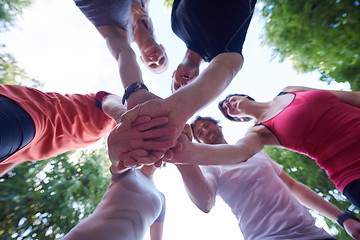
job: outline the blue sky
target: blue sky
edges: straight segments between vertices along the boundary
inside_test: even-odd
[[[110,54],[103,39],[89,21],[84,17],[71,0],[36,0],[34,5],[24,11],[23,17],[18,19],[14,27],[10,32],[2,34],[2,42],[6,44],[7,50],[14,55],[19,64],[23,68],[33,77],[45,83],[43,91],[51,91],[63,93],[86,93],[104,90],[122,95],[123,91],[117,68],[117,64]],[[197,114],[204,116],[211,116],[220,121],[223,128],[224,134],[229,143],[233,143],[243,135],[251,123],[247,124],[231,123],[223,117],[217,107],[217,102],[230,93],[246,93],[260,101],[267,101],[271,99],[284,87],[290,85],[302,85],[316,88],[349,90],[349,85],[335,83],[330,85],[319,81],[319,74],[315,72],[306,74],[299,74],[294,71],[288,61],[281,63],[276,59],[272,60],[271,49],[261,46],[260,37],[262,33],[263,22],[257,9],[249,28],[243,51],[245,61],[242,69],[229,86],[216,100]],[[218,239],[237,240],[242,239],[236,220],[227,206],[219,198],[214,209],[208,214],[204,214],[192,204],[186,194],[179,175],[174,167],[169,165],[165,169],[161,169],[155,177],[155,181],[159,189],[164,192],[167,197],[167,213],[165,226],[164,239]],[[156,39],[166,48],[170,63],[168,70],[160,75],[151,73],[139,62],[145,83],[152,92],[164,98],[170,95],[170,81],[173,71],[181,60],[186,49],[184,43],[173,34],[170,27],[170,10],[163,7],[162,2],[153,0],[150,6],[150,15],[154,22]],[[137,52],[136,45],[132,45]]]

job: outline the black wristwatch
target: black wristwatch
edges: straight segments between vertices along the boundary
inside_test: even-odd
[[[122,100],[122,104],[124,104],[126,100],[127,101],[131,94],[135,92],[140,89],[146,89],[148,92],[148,88],[145,85],[145,84],[139,82],[135,82],[137,83],[130,84],[125,90]]]
[[[337,219],[338,224],[343,228],[344,228],[344,227],[343,223],[348,219],[353,219],[359,222],[360,222],[360,221],[352,212],[348,211],[347,211],[343,213],[338,216]]]

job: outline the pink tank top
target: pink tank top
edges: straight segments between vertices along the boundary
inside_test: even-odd
[[[320,167],[327,171],[329,177],[335,184],[337,188],[341,191],[351,182],[360,178],[360,109],[352,106],[341,101],[333,94],[327,91],[321,90],[301,92],[289,92],[284,94],[294,94],[294,100],[281,112],[269,120],[261,123],[273,133],[278,139],[281,145],[288,149],[307,155],[315,160]]]

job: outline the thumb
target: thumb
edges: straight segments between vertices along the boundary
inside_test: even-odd
[[[131,124],[141,115],[139,115],[141,108],[141,104],[138,105],[122,114],[120,118],[120,122],[121,122],[127,125],[128,124],[132,125]]]

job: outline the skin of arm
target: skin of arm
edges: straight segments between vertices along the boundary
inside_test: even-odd
[[[170,122],[166,125],[178,128],[175,134],[167,136],[166,139],[173,141],[174,145],[181,133],[187,120],[200,109],[204,107],[218,96],[230,83],[242,66],[243,60],[241,55],[237,53],[223,53],[214,58],[206,69],[190,84],[180,89],[168,98],[151,100],[142,104],[124,114],[124,117],[135,119],[139,116],[145,115],[150,117],[167,116]],[[150,159],[148,163],[150,165]]]
[[[360,92],[358,91],[347,91],[331,90],[325,90],[327,91],[332,93],[337,96],[339,100],[352,106],[360,108]],[[304,91],[320,90],[324,90],[326,89],[318,89],[306,87],[298,86],[289,86],[285,88],[281,91]]]
[[[305,185],[293,179],[284,172],[280,173],[280,177],[287,186],[292,193],[298,200],[302,204],[307,207],[316,211],[331,220],[336,222],[337,216],[344,212],[339,209],[330,203],[325,200],[308,187]],[[344,222],[344,226],[347,233],[355,239],[360,239],[360,223],[352,219],[349,219]]]
[[[155,222],[151,225],[150,230],[150,239],[153,240],[161,240],[163,239],[162,235],[163,237],[163,230],[164,222]]]
[[[195,165],[176,165],[182,177],[188,195],[194,204],[202,211],[206,213],[210,212],[215,203],[216,193],[216,184],[212,179],[208,179],[204,177],[199,166]]]
[[[265,137],[252,127],[248,132],[243,138],[238,141],[235,145],[223,144],[210,145],[206,144],[201,144],[190,142],[183,134],[179,139],[182,146],[178,151],[174,151],[174,155],[173,159],[164,159],[164,161],[172,163],[186,164],[205,165],[228,165],[240,163],[245,161],[257,153],[262,150],[265,145],[264,140]]]
[[[139,82],[143,83],[142,78],[141,71],[138,64],[136,60],[136,55],[130,45],[126,31],[123,30],[114,26],[107,25],[103,26],[98,26],[97,29],[104,38],[110,52],[115,59],[118,63],[119,71],[123,86],[125,88],[132,83]]]
[[[116,95],[108,95],[106,96],[105,96],[102,102],[102,108],[103,112],[116,121],[116,123],[120,123],[121,121],[121,115],[127,111],[126,106],[122,104],[122,98]]]
[[[142,79],[142,74],[140,68],[136,59],[136,55],[130,45],[127,35],[126,31],[113,26],[108,25],[96,27],[97,29],[104,38],[110,52],[115,59],[118,63],[119,72],[122,83],[124,88],[136,82],[144,83]],[[128,100],[127,108],[130,109],[138,104],[154,98],[160,98],[155,95],[143,89],[139,90],[132,94]]]
[[[194,204],[201,210],[206,213],[210,212],[215,203],[216,194],[217,190],[216,183],[211,179],[205,178],[199,166],[195,165],[176,165],[182,177],[186,191],[187,191],[188,195]],[[192,139],[192,133],[190,125],[186,124],[184,128],[183,135],[185,135],[190,142]]]

